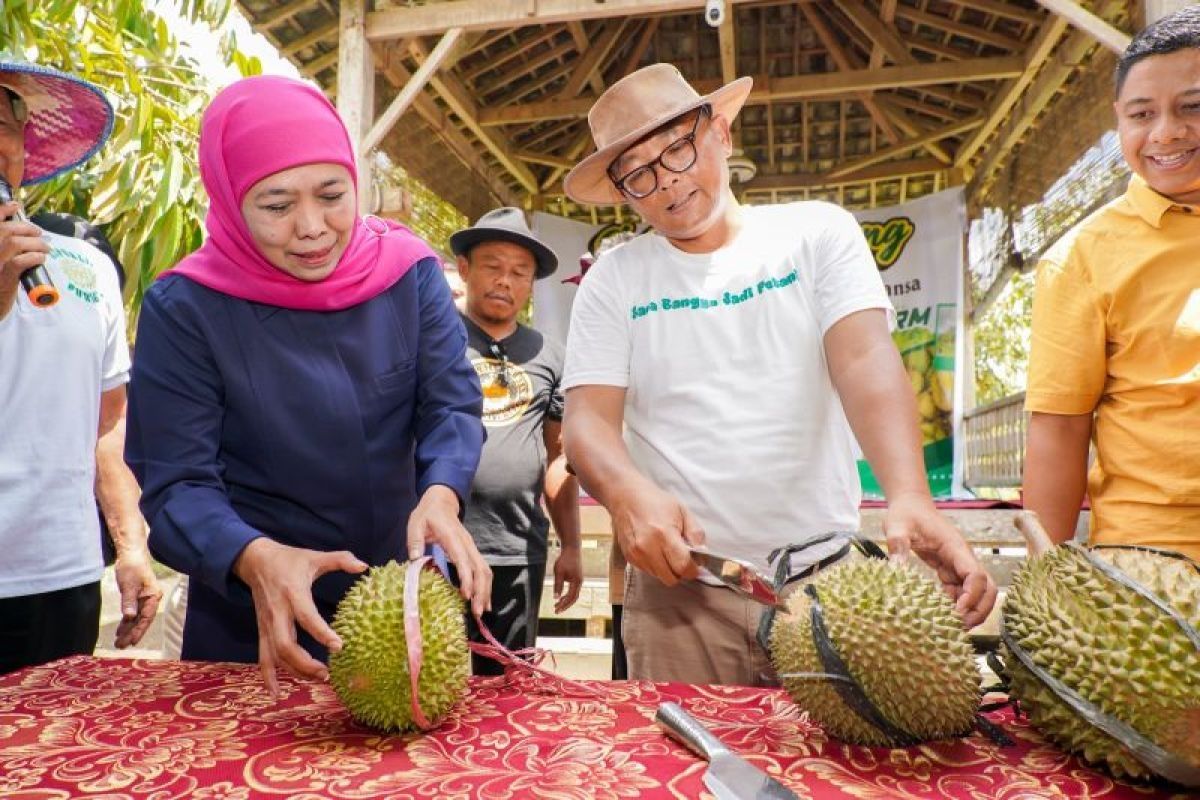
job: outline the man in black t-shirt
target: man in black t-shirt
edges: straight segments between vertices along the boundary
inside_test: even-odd
[[[582,581],[577,480],[567,472],[561,446],[561,428],[564,400],[559,390],[564,356],[563,345],[516,321],[532,292],[534,281],[552,274],[558,265],[554,253],[532,235],[519,208],[502,208],[486,213],[473,227],[458,231],[449,239],[466,289],[464,321],[468,335],[468,355],[479,377],[484,395],[483,421],[488,434],[463,520],[493,572],[492,610],[483,616],[484,625],[509,649],[532,647],[536,641],[538,614],[546,568],[549,522],[540,502],[543,496],[562,548],[553,568],[556,613],[565,610],[577,600]],[[474,656],[475,674],[498,674],[503,670],[497,662]],[[472,640],[483,641],[471,618],[467,622]]]

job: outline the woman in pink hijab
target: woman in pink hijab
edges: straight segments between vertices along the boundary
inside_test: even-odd
[[[278,76],[243,79],[218,94],[202,117],[199,170],[210,200],[204,246],[162,276],[147,292],[141,312],[130,396],[127,459],[143,487],[142,508],[151,529],[150,548],[159,560],[191,577],[181,656],[188,659],[258,662],[273,695],[277,665],[301,676],[324,679],[326,653],[341,646],[327,620],[357,574],[370,566],[420,555],[429,544],[439,544],[456,565],[463,595],[481,612],[490,598],[490,572],[458,518],[482,449],[481,389],[465,354],[465,335],[436,256],[403,226],[357,215],[357,178],[351,141],[336,111],[319,91],[304,83]]]

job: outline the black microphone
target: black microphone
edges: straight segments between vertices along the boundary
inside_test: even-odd
[[[49,274],[44,265],[37,265],[22,272],[20,276],[20,282],[31,302],[38,307],[47,308],[57,303],[59,299],[59,293],[52,281]],[[0,204],[6,204],[13,201],[12,188],[4,178],[0,177]],[[23,213],[18,210],[15,217],[21,220],[27,221]]]

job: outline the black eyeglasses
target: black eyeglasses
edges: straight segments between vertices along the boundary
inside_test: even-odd
[[[708,104],[700,107],[691,132],[669,144],[655,159],[638,167],[619,178],[609,170],[609,177],[622,192],[635,199],[642,199],[653,193],[658,187],[658,180],[655,165],[659,165],[669,172],[682,173],[690,169],[697,161],[697,150],[695,140],[701,120],[712,112]]]
[[[509,385],[509,359],[506,352],[500,342],[493,340],[488,345],[490,354],[497,360],[501,362],[501,370],[497,376],[497,382],[501,388],[507,389]]]

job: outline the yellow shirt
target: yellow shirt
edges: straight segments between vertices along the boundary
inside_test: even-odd
[[[1200,560],[1200,206],[1180,206],[1153,191],[1135,175],[1125,194],[1081,222],[1048,251],[1039,265],[1034,298],[1032,342],[1026,405],[1028,411],[1075,415],[1095,412],[1095,460],[1088,477],[1092,543],[1139,544],[1176,550]]]

